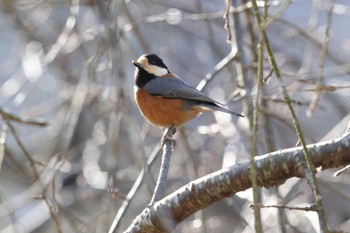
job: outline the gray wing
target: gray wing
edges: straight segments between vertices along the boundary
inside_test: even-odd
[[[224,112],[238,116],[243,117],[241,114],[234,112],[220,106],[222,104],[218,102],[213,100],[195,88],[189,85],[179,78],[154,78],[145,85],[145,90],[152,95],[159,96],[166,98],[170,98],[174,99],[178,98],[188,100],[187,102],[190,106],[197,105],[203,106],[203,107]]]
[[[212,103],[221,104],[208,97],[204,94],[193,87],[189,85],[179,78],[155,78],[148,82],[145,86],[146,91],[153,95],[160,96],[167,98],[176,98],[187,99],[191,100],[208,102]]]

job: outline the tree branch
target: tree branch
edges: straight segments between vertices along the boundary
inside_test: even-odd
[[[218,171],[196,180],[186,185],[144,210],[140,215],[136,217],[131,225],[125,232],[165,232],[170,226],[174,226],[197,211],[206,207],[224,198],[233,196],[238,192],[251,188],[251,183],[249,175],[249,160]],[[271,153],[256,157],[255,163],[258,185],[262,187],[270,187],[283,184],[288,179],[294,177],[304,178],[306,165],[302,147],[296,147],[277,151]],[[333,168],[350,164],[350,132],[348,132],[343,137],[329,141],[312,144],[307,146],[313,162],[316,167],[322,168],[322,170]]]
[[[158,177],[154,191],[150,204],[152,204],[157,201],[158,201],[163,198],[166,186],[168,173],[170,165],[170,162],[172,151],[175,141],[172,137],[175,132],[175,128],[176,127],[172,126],[165,131],[161,141],[161,147],[163,148],[163,152],[161,164],[159,173]]]

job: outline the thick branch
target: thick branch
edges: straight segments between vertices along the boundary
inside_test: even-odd
[[[202,209],[221,199],[235,195],[238,192],[251,188],[251,184],[249,176],[249,161],[248,161],[218,171],[196,180],[184,186],[178,190],[147,208],[136,218],[126,232],[165,232],[170,226],[174,226],[200,209]],[[270,187],[282,184],[288,179],[294,177],[303,177],[306,165],[302,147],[296,147],[278,151],[264,155],[256,157],[255,162],[258,185],[264,187]],[[309,145],[308,149],[312,158],[314,165],[323,169],[333,168],[350,164],[350,134],[349,133],[338,139]]]

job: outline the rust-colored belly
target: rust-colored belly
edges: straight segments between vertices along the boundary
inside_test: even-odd
[[[201,108],[185,109],[183,108],[182,99],[168,99],[160,97],[153,96],[149,94],[142,88],[135,92],[135,99],[140,110],[142,114],[148,122],[159,127],[169,128],[173,125],[177,126],[181,125],[194,118],[198,115],[203,111]]]

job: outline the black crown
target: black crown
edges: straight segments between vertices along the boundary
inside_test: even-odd
[[[167,69],[168,69],[167,67],[162,60],[162,59],[155,54],[146,54],[145,56],[148,60],[149,64],[153,65]]]

